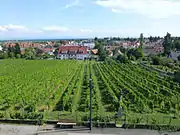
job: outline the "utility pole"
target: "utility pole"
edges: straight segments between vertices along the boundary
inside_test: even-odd
[[[92,81],[92,74],[90,72],[90,132],[92,129],[92,88],[93,90]]]

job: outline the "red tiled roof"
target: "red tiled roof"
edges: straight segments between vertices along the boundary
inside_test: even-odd
[[[88,50],[87,52],[88,48],[89,47],[83,46],[63,46],[59,47],[59,49],[58,54],[62,53],[66,53],[73,52],[79,54],[88,54]]]
[[[19,44],[21,48],[32,47],[38,47],[41,45],[39,43],[25,42],[21,42],[17,43]],[[15,43],[7,42],[3,44],[7,47],[12,46],[10,47],[17,45]]]

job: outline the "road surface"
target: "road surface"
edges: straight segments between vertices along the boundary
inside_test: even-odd
[[[92,132],[90,134],[90,131],[86,129],[73,130],[69,131],[65,130],[44,131],[42,131],[42,129],[52,127],[52,126],[41,127],[37,126],[29,125],[16,125],[0,124],[0,135],[180,135],[180,132],[171,133],[163,132],[160,133],[160,132],[152,130],[136,129],[130,129],[112,128],[108,128],[100,129],[102,128],[96,129],[98,128],[93,128]]]

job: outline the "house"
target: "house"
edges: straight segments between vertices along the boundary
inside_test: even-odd
[[[87,48],[93,49],[95,47],[95,43],[91,42],[93,43],[83,43],[83,45],[89,47]]]
[[[91,51],[93,55],[97,55],[98,53],[98,49],[92,49]]]
[[[169,57],[170,58],[173,60],[177,60],[178,58],[179,55],[180,57],[180,51],[171,51]]]
[[[91,57],[92,59],[96,59],[97,60],[99,56],[98,55],[98,49],[92,49],[91,52]]]
[[[88,47],[84,46],[63,46],[59,47],[57,58],[62,60],[63,59],[71,59],[84,60],[89,58]]]
[[[54,55],[55,49],[53,46],[49,45],[45,47],[42,49],[43,52],[49,54],[50,55]]]
[[[1,47],[0,45],[0,51],[4,50],[3,49],[2,45]]]

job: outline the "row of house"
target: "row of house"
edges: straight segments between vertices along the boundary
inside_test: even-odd
[[[76,46],[78,45],[75,46],[71,45],[71,46],[69,45],[67,46],[60,46],[58,52],[57,59],[62,59],[60,60],[67,59],[71,59],[84,60],[89,58],[90,56],[90,52],[87,46],[78,46],[80,45]]]
[[[151,54],[157,54],[162,53],[164,52],[164,48],[162,44],[163,44],[163,39],[160,39],[154,42],[153,42],[148,39],[147,38],[144,42],[143,48],[144,48],[145,55],[147,56]],[[107,44],[105,47],[108,52],[109,50],[109,56],[110,56],[114,55],[112,54],[113,50],[118,49],[116,48],[122,47],[127,49],[138,48],[140,46],[140,42],[138,40],[134,41],[128,41],[125,40],[121,41],[114,41],[110,44]]]

